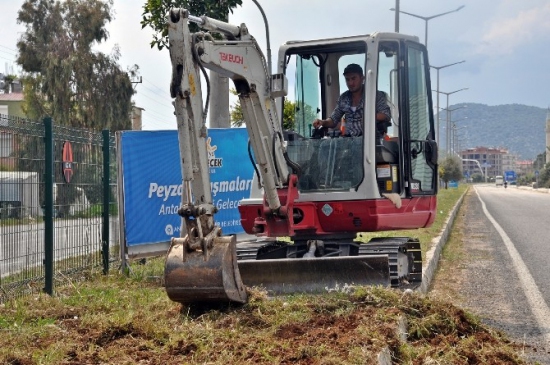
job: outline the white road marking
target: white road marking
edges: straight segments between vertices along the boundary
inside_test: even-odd
[[[550,346],[550,310],[529,271],[522,259],[514,244],[502,228],[492,216],[487,209],[485,203],[482,199],[476,188],[475,189],[476,193],[482,205],[483,210],[486,216],[491,222],[501,237],[507,249],[512,260],[513,265],[518,275],[532,312],[538,324],[541,333],[547,345]]]

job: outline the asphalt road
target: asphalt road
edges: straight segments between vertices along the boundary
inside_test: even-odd
[[[542,364],[550,364],[550,271],[548,267],[550,260],[550,195],[530,190],[522,190],[515,187],[502,188],[490,184],[472,188],[465,198],[449,240],[450,244],[459,244],[464,253],[463,260],[449,272],[436,275],[432,291],[442,291],[445,285],[451,283],[458,294],[453,300],[459,305],[466,308],[479,315],[485,323],[508,334],[514,341],[525,345],[526,358],[531,361],[538,361]]]
[[[0,278],[34,268],[43,268],[45,246],[44,239],[44,223],[31,223],[24,225],[12,225],[0,226]],[[101,251],[102,220],[99,216],[85,219],[54,219],[54,260],[57,261],[72,257],[84,255]],[[118,219],[114,218],[111,222],[110,230],[111,234],[110,247],[118,241]]]

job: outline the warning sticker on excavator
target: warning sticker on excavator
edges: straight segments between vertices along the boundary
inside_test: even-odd
[[[334,214],[339,215],[344,213],[343,203],[333,203],[332,206]]]
[[[190,90],[192,95],[195,96],[196,94],[196,87],[194,79],[193,74],[190,73],[188,76],[189,78]]]
[[[327,216],[330,216],[332,214],[333,210],[333,209],[329,204],[325,204],[322,208],[322,212]]]
[[[381,166],[377,166],[376,170],[378,178],[387,178],[391,177],[391,174],[390,165],[379,165]]]

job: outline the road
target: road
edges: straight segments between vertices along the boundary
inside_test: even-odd
[[[442,259],[441,266],[432,286],[431,294],[449,297],[457,304],[479,315],[485,323],[506,333],[518,343],[525,344],[526,359],[550,365],[550,272],[548,265],[550,258],[550,195],[514,187],[503,188],[492,185],[479,185],[470,190],[466,196],[449,240],[450,249],[460,253],[460,261],[453,263],[451,256]]]
[[[12,225],[0,226],[0,277],[5,277],[29,269],[43,266],[45,244],[44,243],[44,222],[21,225]],[[54,260],[58,261],[71,257],[85,255],[101,250],[102,218],[97,217],[82,219],[54,219]],[[118,218],[112,218],[110,230],[111,234],[110,247],[118,241]]]

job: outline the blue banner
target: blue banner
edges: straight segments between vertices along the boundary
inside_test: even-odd
[[[122,159],[124,212],[126,245],[130,246],[164,242],[168,242],[171,238],[180,236],[181,217],[176,213],[180,206],[183,189],[179,155],[177,131],[126,131],[121,133],[120,144]],[[215,216],[216,224],[220,226],[224,234],[234,234],[243,232],[237,207],[240,200],[249,197],[252,185],[253,169],[247,153],[248,136],[245,128],[233,128],[229,129],[209,129],[207,143],[213,203],[220,210]]]
[[[504,174],[505,181],[511,182],[512,181],[516,181],[517,177],[515,171],[511,170],[507,170],[509,171],[505,171],[505,176]]]

